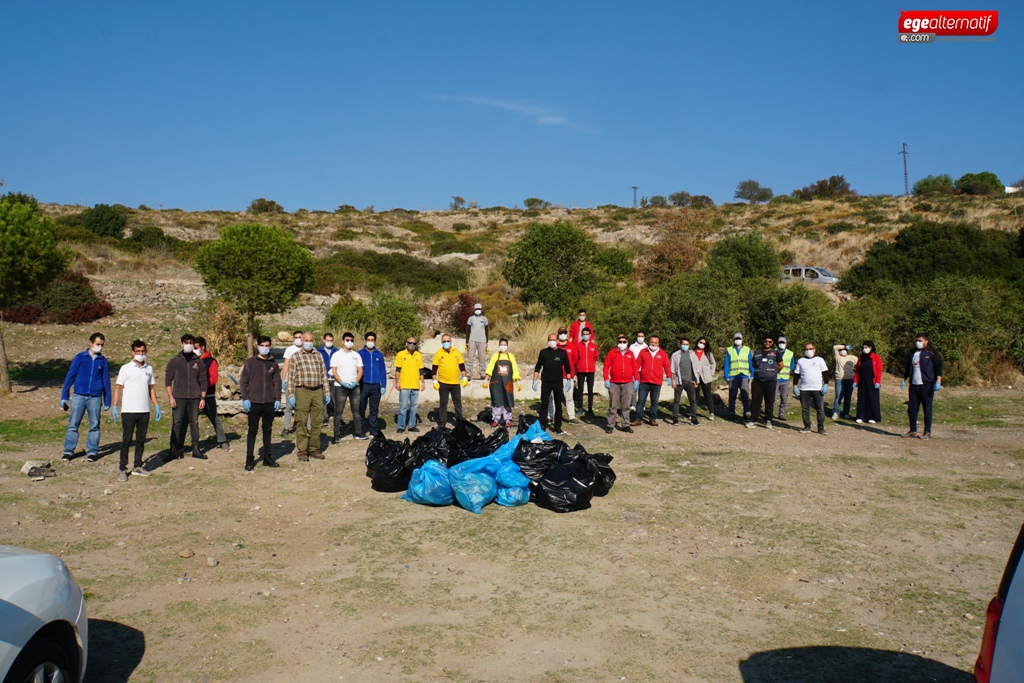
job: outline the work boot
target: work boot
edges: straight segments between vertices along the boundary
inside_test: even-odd
[[[264,456],[262,460],[262,465],[266,467],[274,468],[278,468],[281,466],[276,462],[269,456]]]
[[[246,458],[244,467],[245,471],[249,472],[253,471],[255,465],[255,461],[253,457],[250,456]]]

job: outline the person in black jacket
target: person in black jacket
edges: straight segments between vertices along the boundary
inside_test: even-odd
[[[901,389],[905,388],[908,378],[910,382],[908,408],[909,432],[902,436],[930,439],[932,423],[932,405],[935,392],[941,390],[941,382],[943,371],[943,363],[939,354],[929,347],[927,334],[921,333],[916,336],[915,349],[910,354],[905,367],[904,378],[901,384]],[[918,411],[923,406],[925,432],[920,434],[917,431]]]
[[[254,452],[257,433],[262,420],[262,464],[267,467],[280,467],[272,458],[271,449],[272,424],[276,413],[281,407],[281,388],[280,373],[276,360],[270,355],[271,339],[267,336],[260,336],[257,341],[257,354],[247,359],[241,372],[240,387],[243,408],[248,414],[247,448],[245,466],[245,471],[253,471],[255,464]]]
[[[174,357],[168,362],[165,372],[165,387],[172,410],[172,427],[170,441],[170,459],[183,458],[186,421],[190,429],[192,444],[192,457],[198,459],[208,459],[201,451],[199,445],[199,434],[198,414],[204,408],[208,382],[205,365],[194,351],[194,337],[190,334],[186,334],[181,337],[182,352]]]
[[[533,390],[537,389],[538,378],[541,382],[541,389],[539,417],[542,428],[547,430],[547,408],[550,400],[554,400],[555,404],[554,417],[554,433],[562,434],[561,426],[562,420],[562,407],[564,402],[563,371],[568,375],[573,372],[568,352],[565,348],[559,348],[557,335],[553,333],[548,336],[548,346],[540,351],[535,368],[533,382]]]
[[[772,429],[771,419],[773,415],[774,405],[774,400],[777,390],[778,374],[783,365],[783,353],[774,347],[774,339],[770,336],[764,336],[762,347],[753,352],[752,357],[753,362],[751,388],[751,401],[752,405],[751,420],[745,424],[747,428],[754,428],[759,420],[762,401],[765,409],[765,425],[766,429]]]

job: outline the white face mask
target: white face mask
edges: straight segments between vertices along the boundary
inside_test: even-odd
[[[302,344],[302,348],[306,351],[311,351],[315,348],[313,342],[305,342]]]
[[[659,346],[654,344],[650,344],[648,348],[652,354],[656,354],[659,350]]]
[[[871,348],[869,347],[863,347],[862,350],[863,354],[867,355],[871,353]]]
[[[847,350],[845,349],[840,349],[839,353],[841,357],[842,356],[846,356],[847,354]]]
[[[580,322],[582,322],[586,320],[586,315],[581,314],[578,318]]]
[[[549,348],[553,349],[557,347],[557,341],[551,340],[550,339],[547,343]]]
[[[617,344],[618,349],[621,351],[625,351],[627,348],[627,343],[623,342],[621,342]]]
[[[589,341],[590,339],[590,335],[588,334],[585,334],[580,336],[583,341]]]
[[[137,354],[133,356],[134,360],[139,363],[145,363],[147,357],[146,354]]]
[[[808,358],[813,358],[815,355],[815,350],[811,349],[807,350],[805,350],[805,356]]]
[[[567,340],[567,334],[565,333],[561,333],[557,336],[560,341],[564,341]]]
[[[343,344],[346,349],[352,349],[354,345],[354,344],[353,340],[344,340]]]
[[[508,346],[503,344],[498,346],[498,348],[500,352],[507,352],[508,348]]]
[[[641,336],[636,337],[637,344],[642,345],[645,343],[645,337]]]
[[[480,316],[482,313],[482,309],[478,308],[477,307],[474,311],[475,315]]]
[[[270,347],[268,346],[259,346],[258,349],[258,353],[265,356],[270,354]]]
[[[328,349],[332,348],[334,346],[333,341],[327,340],[326,339],[323,343],[324,347]]]
[[[103,346],[98,344],[94,344],[91,349],[93,353],[93,354],[98,355],[102,353],[103,347]]]
[[[375,341],[371,340],[369,340],[365,342],[366,347],[369,349],[373,349],[375,346]]]
[[[785,349],[787,345],[785,342],[782,342],[778,344],[778,348],[781,350],[783,350]]]
[[[706,345],[702,342],[700,343],[698,343],[697,348],[702,350],[704,349]]]
[[[187,355],[193,353],[194,348],[192,344],[183,344],[182,348],[184,353]]]
[[[302,346],[302,338],[297,336],[294,340],[294,344],[297,348]]]
[[[919,350],[924,348],[924,342],[920,341],[917,341],[916,344],[915,343],[917,349],[919,349]]]
[[[743,343],[742,339],[735,339],[734,341],[734,345],[737,347],[741,347],[743,344]]]

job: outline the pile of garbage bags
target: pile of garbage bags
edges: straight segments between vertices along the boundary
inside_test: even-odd
[[[554,439],[534,420],[521,418],[516,435],[510,438],[507,428],[499,427],[486,437],[480,429],[468,421],[457,419],[452,428],[436,426],[413,441],[392,441],[379,434],[368,445],[366,456],[367,475],[374,490],[385,492],[405,492],[401,498],[423,505],[443,506],[455,503],[477,514],[490,502],[511,507],[533,502],[542,507],[558,512],[568,512],[590,508],[592,497],[606,495],[616,479],[610,464],[612,456],[600,453],[590,454],[580,443],[571,448],[565,443]]]

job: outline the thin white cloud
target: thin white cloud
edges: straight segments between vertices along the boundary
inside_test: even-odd
[[[544,126],[557,126],[577,128],[566,116],[544,105],[526,100],[517,100],[493,98],[474,96],[451,96],[443,95],[435,97],[436,100],[457,102],[482,107],[501,109],[533,120],[536,124]]]

